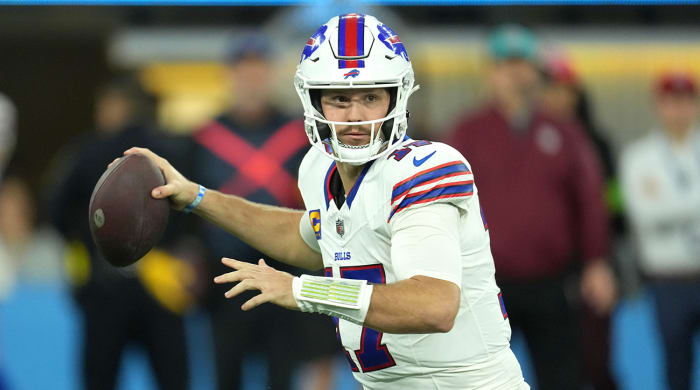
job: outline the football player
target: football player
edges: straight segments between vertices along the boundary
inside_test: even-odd
[[[146,153],[161,167],[168,183],[152,191],[155,198],[169,197],[174,208],[197,214],[222,227],[272,257],[306,269],[325,269],[325,277],[304,275],[297,277],[272,269],[262,259],[256,264],[224,258],[223,262],[235,270],[215,278],[215,283],[237,283],[225,295],[230,298],[250,289],[261,292],[241,306],[248,311],[267,301],[290,309],[327,314],[334,318],[339,338],[355,378],[367,389],[529,389],[509,345],[511,331],[504,304],[495,281],[487,224],[482,215],[470,165],[460,153],[445,144],[410,139],[407,135],[407,100],[416,89],[411,63],[401,39],[388,27],[370,15],[350,14],[332,18],[307,41],[293,82],[304,107],[305,129],[312,146],[300,166],[299,186],[307,210],[299,211],[252,203],[241,198],[209,190],[186,179],[166,161],[145,149],[133,148],[125,153]]]

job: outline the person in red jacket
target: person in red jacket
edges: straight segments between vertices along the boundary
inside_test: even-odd
[[[618,193],[615,160],[605,134],[597,125],[590,110],[589,95],[572,62],[564,52],[552,51],[551,55],[545,56],[543,67],[545,81],[541,98],[541,108],[555,119],[566,122],[571,122],[580,127],[591,142],[602,163],[604,178],[612,246],[611,254],[617,253],[614,248],[620,245],[625,236],[625,226],[622,209],[611,194]],[[593,390],[616,390],[617,385],[611,372],[610,361],[610,337],[611,317],[593,312],[589,305],[585,305],[580,312],[579,321],[581,328],[581,339],[584,364],[584,380]],[[617,262],[611,257],[611,264]]]
[[[493,97],[485,106],[458,121],[446,142],[462,152],[470,163],[483,197],[482,212],[490,230],[498,283],[501,287],[512,326],[522,331],[532,358],[537,378],[537,390],[582,388],[577,311],[578,297],[600,315],[610,312],[615,300],[614,279],[605,258],[608,247],[608,223],[603,196],[603,179],[600,162],[582,131],[575,124],[557,122],[538,109],[538,88],[540,81],[535,38],[530,31],[521,26],[510,25],[497,28],[489,35],[488,48],[491,58],[488,76]],[[579,285],[574,289],[570,288],[577,269],[581,269]]]

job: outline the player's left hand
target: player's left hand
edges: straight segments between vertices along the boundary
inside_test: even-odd
[[[589,305],[597,315],[602,316],[609,314],[616,302],[617,298],[617,289],[612,270],[606,261],[602,259],[596,259],[588,262],[584,267],[581,279],[581,293],[585,303]]]
[[[245,311],[250,310],[266,302],[270,302],[285,308],[290,309],[299,310],[293,295],[292,282],[294,277],[290,274],[285,272],[279,271],[267,265],[263,259],[259,260],[258,264],[254,264],[240,261],[228,258],[222,258],[222,263],[236,270],[231,272],[220,275],[214,278],[214,282],[218,284],[239,282],[235,286],[225,293],[226,298],[232,298],[247,290],[259,290],[260,294],[256,295],[241,306],[241,309]]]

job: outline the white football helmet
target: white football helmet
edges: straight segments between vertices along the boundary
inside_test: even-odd
[[[407,108],[408,97],[419,87],[414,85],[414,75],[411,63],[404,46],[396,33],[371,15],[347,14],[334,17],[316,31],[306,43],[294,79],[295,87],[304,107],[305,131],[312,145],[326,152],[337,161],[360,165],[391,153],[406,136],[408,115]],[[388,112],[384,118],[361,122],[345,122],[329,121],[324,117],[320,102],[321,89],[356,89],[360,88],[388,88],[391,98]],[[339,141],[335,131],[337,125],[371,125],[371,135],[369,144],[358,146],[346,145]]]

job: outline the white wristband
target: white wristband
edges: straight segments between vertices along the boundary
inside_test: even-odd
[[[366,317],[370,304],[373,286],[365,280],[348,279],[305,275],[293,278],[293,291],[295,300],[301,311],[319,313],[337,317],[362,325]]]

